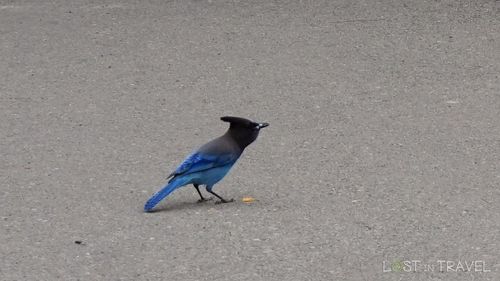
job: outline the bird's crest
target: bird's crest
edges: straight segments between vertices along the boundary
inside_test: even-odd
[[[253,122],[249,120],[244,118],[239,117],[225,116],[220,118],[222,119],[221,120],[225,122],[228,122],[232,124],[248,124]]]

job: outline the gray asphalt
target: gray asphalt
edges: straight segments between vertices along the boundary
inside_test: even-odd
[[[500,1],[212,1],[0,1],[0,258],[0,280],[500,280]],[[165,178],[191,150],[224,132],[227,125],[218,119],[224,115],[235,115],[271,123],[214,191],[237,202],[221,205],[195,203],[198,197],[192,186],[177,191],[160,204],[158,213],[142,213],[143,203],[165,183]],[[466,272],[457,265],[473,261],[476,265]],[[455,262],[456,266],[439,268],[439,261]],[[246,195],[257,199],[252,204],[240,201]],[[421,261],[415,268],[402,266],[412,261]]]

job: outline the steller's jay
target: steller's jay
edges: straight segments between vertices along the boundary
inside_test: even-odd
[[[214,185],[224,177],[238,159],[247,146],[257,139],[260,129],[268,126],[268,123],[257,123],[244,118],[227,116],[221,118],[222,121],[229,122],[230,126],[227,132],[223,135],[207,143],[188,156],[176,170],[170,174],[167,178],[171,178],[166,186],[152,196],[145,204],[144,209],[147,212],[151,211],[158,203],[176,189],[192,183],[201,198],[198,202],[202,202],[210,199],[204,198],[199,189],[199,185],[205,185],[207,191],[221,200],[215,204],[232,202],[234,199],[226,200],[217,194],[212,190]]]

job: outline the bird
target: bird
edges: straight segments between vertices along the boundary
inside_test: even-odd
[[[229,123],[229,128],[223,135],[203,145],[188,156],[184,160],[166,179],[170,179],[166,185],[152,196],[144,205],[144,212],[151,212],[156,205],[175,190],[180,187],[192,184],[200,197],[199,202],[211,200],[204,197],[200,191],[199,187],[204,185],[207,191],[219,199],[216,204],[233,202],[233,199],[227,200],[222,197],[213,191],[213,188],[216,183],[223,179],[242,154],[246,147],[256,140],[261,129],[270,125],[267,123],[258,123],[245,118],[229,116],[219,118],[223,121]]]

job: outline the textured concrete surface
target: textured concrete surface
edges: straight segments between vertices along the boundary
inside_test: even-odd
[[[496,1],[159,1],[0,1],[0,280],[500,280],[500,3]],[[196,204],[197,196],[192,186],[176,192],[160,205],[160,211],[149,215],[142,212],[144,201],[164,184],[165,178],[191,149],[224,132],[227,124],[218,121],[221,115],[237,115],[271,123],[215,191],[239,202],[224,205]],[[478,264],[471,271],[439,269],[439,260]],[[416,272],[405,272],[404,261],[422,261]],[[240,201],[244,195],[258,199],[250,205]]]

